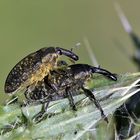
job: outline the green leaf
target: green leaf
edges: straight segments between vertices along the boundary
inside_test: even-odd
[[[99,110],[95,106],[90,100],[86,97],[82,93],[74,97],[77,107],[78,111],[72,111],[69,106],[69,103],[67,99],[63,99],[51,102],[48,109],[47,114],[56,114],[48,118],[47,118],[38,123],[37,124],[33,122],[32,117],[36,114],[41,110],[41,105],[34,105],[21,108],[19,104],[16,104],[4,106],[0,106],[0,130],[1,134],[0,139],[4,140],[8,139],[9,140],[26,140],[30,139],[41,140],[65,140],[69,139],[76,140],[91,140],[95,139],[100,140],[108,140],[114,134],[112,122],[112,115],[116,108],[120,106],[124,102],[133,95],[140,90],[135,88],[136,84],[140,81],[139,77],[140,73],[133,73],[135,74],[130,74],[118,75],[118,82],[113,82],[108,79],[106,79],[101,76],[95,76],[93,81],[95,82],[88,85],[93,91],[94,96],[95,95],[96,99],[100,100],[100,103],[105,113],[109,119],[109,125],[101,118]]]

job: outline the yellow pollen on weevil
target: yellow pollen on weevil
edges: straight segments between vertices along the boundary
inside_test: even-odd
[[[35,72],[30,75],[30,79],[29,77],[28,80],[25,82],[24,83],[21,87],[26,87],[31,85],[35,85],[33,86],[37,85],[38,82],[43,80],[45,76],[48,76],[46,75],[50,76],[50,70],[51,72],[57,63],[58,56],[57,55],[53,55],[53,58],[51,54],[51,59],[49,59],[49,62],[47,57],[42,59],[42,63],[39,67],[39,69],[35,71]]]
[[[30,79],[30,84],[37,83],[38,81],[42,81],[42,80],[46,75],[50,75],[49,74],[52,69],[52,65],[50,64],[47,65],[47,66],[44,64],[42,64],[37,72],[33,74],[32,75]]]

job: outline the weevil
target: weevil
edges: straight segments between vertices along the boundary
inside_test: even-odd
[[[39,50],[28,55],[15,65],[8,75],[6,80],[5,83],[5,88],[4,86],[5,93],[14,93],[20,90],[25,89],[29,86],[30,86],[30,90],[34,89],[34,88],[40,80],[41,81],[46,76],[50,75],[50,71],[55,70],[53,69],[57,68],[57,62],[60,60],[58,60],[61,55],[64,55],[70,58],[75,61],[76,61],[79,59],[77,55],[71,51],[69,50],[58,47],[46,47],[39,49]]]
[[[36,116],[37,120],[43,116],[47,109],[50,101],[56,100],[60,98],[68,98],[69,102],[70,105],[73,110],[77,110],[75,105],[73,97],[73,93],[75,93],[79,91],[80,90],[82,90],[87,97],[89,97],[90,100],[94,102],[95,106],[100,110],[102,118],[104,118],[108,123],[108,120],[104,113],[104,112],[100,104],[96,98],[95,97],[91,90],[85,87],[86,82],[91,79],[92,74],[97,73],[101,74],[106,77],[112,80],[116,81],[117,79],[116,75],[106,70],[99,67],[94,67],[90,65],[86,64],[72,64],[74,65],[70,65],[64,69],[60,68],[57,72],[55,70],[51,72],[52,77],[48,81],[48,77],[45,77],[35,88],[32,92],[29,92],[28,89],[25,93],[25,95],[28,101],[31,102],[37,101],[43,103],[43,107],[40,113]]]

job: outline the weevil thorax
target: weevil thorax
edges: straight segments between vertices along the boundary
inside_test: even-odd
[[[70,66],[71,70],[72,75],[73,73],[74,78],[78,80],[82,80],[85,81],[91,77],[92,73],[90,70],[90,69],[89,65],[83,64],[75,64],[77,65],[72,65]]]
[[[85,78],[85,82],[86,82],[90,80],[92,75],[92,72],[89,65],[84,65]]]

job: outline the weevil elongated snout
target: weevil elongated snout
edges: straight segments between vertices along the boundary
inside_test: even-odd
[[[69,50],[58,47],[56,47],[56,52],[60,54],[60,55],[64,55],[76,61],[80,59],[79,58],[76,54]]]
[[[92,73],[98,73],[104,75],[106,77],[115,81],[117,81],[117,78],[116,74],[114,74],[102,68],[96,67],[91,67],[92,71]]]

